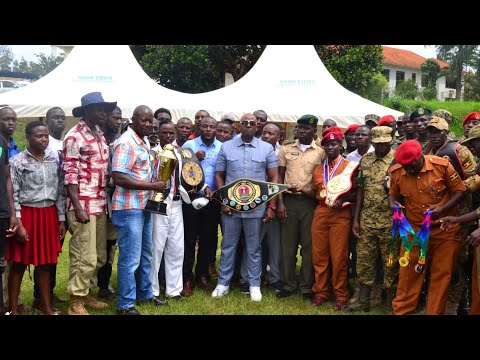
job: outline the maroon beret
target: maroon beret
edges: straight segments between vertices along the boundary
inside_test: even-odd
[[[407,140],[399,146],[395,152],[395,161],[400,164],[406,166],[410,165],[416,161],[419,160],[422,154],[422,148],[419,142],[415,140]]]
[[[345,129],[344,135],[345,135],[350,132],[356,132],[356,130],[361,126],[358,124],[353,124],[349,126]]]
[[[391,115],[387,115],[387,116],[382,117],[379,121],[377,125],[380,126],[384,126],[396,121],[395,117]]]

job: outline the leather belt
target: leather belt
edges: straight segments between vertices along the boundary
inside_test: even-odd
[[[173,201],[177,201],[181,200],[181,196],[179,193],[178,195],[174,195],[173,197]]]

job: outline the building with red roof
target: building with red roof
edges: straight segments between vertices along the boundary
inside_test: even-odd
[[[421,66],[427,59],[411,51],[383,46],[383,51],[384,61],[383,59],[384,68],[383,73],[389,82],[390,90],[390,94],[394,93],[397,84],[402,81],[411,80],[415,81],[421,90],[424,86],[423,73],[422,75]],[[436,85],[437,95],[437,99],[443,101],[448,98],[455,99],[455,84],[446,81],[448,80],[443,76],[437,80]],[[449,64],[443,61],[437,59],[433,59],[439,64],[442,69],[449,66]]]

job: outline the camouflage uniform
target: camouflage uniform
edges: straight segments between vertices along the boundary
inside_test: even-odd
[[[386,264],[389,252],[392,228],[391,211],[387,199],[388,195],[384,192],[384,184],[385,174],[394,158],[394,151],[392,151],[383,158],[377,158],[375,152],[365,154],[360,162],[359,171],[359,175],[357,178],[357,185],[364,188],[364,198],[363,207],[360,218],[360,225],[362,236],[357,242],[357,272],[361,283],[368,285],[374,285],[375,279],[375,269],[377,252],[380,250],[384,265]],[[393,262],[394,266],[390,268],[384,266],[384,287],[389,288],[396,283],[398,273],[399,243],[396,241]]]
[[[406,140],[405,136],[395,136],[392,141],[391,149],[396,150],[400,144],[404,142]]]

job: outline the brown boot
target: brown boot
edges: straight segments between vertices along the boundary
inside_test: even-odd
[[[219,275],[216,270],[215,262],[210,262],[212,263],[209,263],[208,271],[211,279],[215,280],[219,278]]]
[[[100,310],[108,308],[108,304],[103,302],[101,302],[99,301],[89,294],[82,298],[85,306],[96,310]]]
[[[381,304],[382,304],[383,300],[382,297],[382,293],[383,289],[382,289],[381,285],[374,285],[372,289],[371,294],[370,307],[373,308]]]
[[[83,299],[84,297],[70,295],[70,304],[68,310],[68,315],[89,315],[84,306],[84,302]]]

